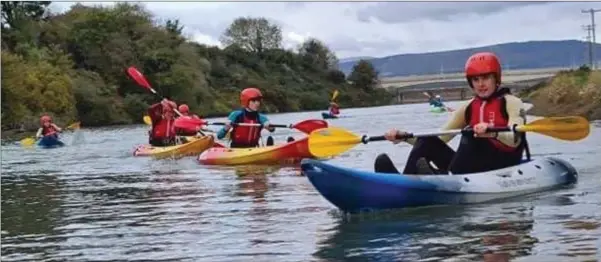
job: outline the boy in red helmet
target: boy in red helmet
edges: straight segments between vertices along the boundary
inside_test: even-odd
[[[50,135],[58,136],[58,132],[62,132],[62,129],[55,124],[53,122],[51,117],[47,115],[43,115],[40,119],[41,128],[39,128],[36,134],[36,138],[41,138],[45,136]]]
[[[231,148],[244,148],[257,147],[259,143],[261,127],[257,126],[243,126],[231,125],[235,123],[256,123],[261,124],[263,128],[264,128],[272,132],[276,129],[269,126],[269,119],[264,115],[259,113],[258,111],[263,97],[259,89],[253,87],[242,90],[240,97],[241,104],[243,108],[239,110],[231,112],[228,117],[228,121],[224,127],[217,132],[217,139],[223,139],[231,128]]]
[[[149,143],[153,146],[171,146],[176,144],[176,135],[174,127],[174,122],[176,114],[174,110],[177,106],[176,103],[167,99],[163,99],[160,103],[152,104],[148,110],[148,114],[152,121],[152,127],[149,133]]]
[[[411,139],[405,140],[413,146],[404,170],[403,174],[436,173],[443,173],[449,171],[454,174],[462,174],[478,172],[484,172],[516,165],[521,162],[523,151],[530,158],[525,133],[502,132],[498,133],[487,132],[487,127],[502,127],[526,124],[525,114],[521,100],[510,94],[509,89],[500,87],[501,81],[501,65],[497,56],[489,51],[475,54],[468,58],[465,67],[465,75],[469,85],[475,93],[475,97],[455,111],[451,118],[442,130],[472,128],[474,135],[463,135],[456,153],[446,143],[452,139],[455,135]],[[375,167],[378,172],[398,172],[388,157],[383,153],[376,160]],[[384,136],[395,144],[401,142],[394,137],[404,133],[393,128]]]

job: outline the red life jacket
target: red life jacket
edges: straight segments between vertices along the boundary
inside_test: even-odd
[[[196,130],[192,130],[188,129],[174,127],[174,129],[177,135],[186,136],[194,136],[198,133]],[[184,115],[179,118],[196,119],[201,119],[196,115],[187,115],[189,116]]]
[[[468,125],[473,128],[477,124],[483,122],[488,123],[494,127],[507,127],[509,118],[506,107],[506,101],[504,96],[510,92],[507,88],[502,88],[486,100],[476,96],[466,108],[465,118]],[[520,145],[516,148],[505,145],[496,138],[487,138],[488,141],[496,148],[503,152],[515,152],[521,149]]]
[[[56,133],[58,131],[51,125],[47,127],[46,126],[42,126],[42,135],[44,136]]]
[[[338,115],[340,112],[338,108],[339,107],[331,106],[329,111],[331,111],[329,112],[333,115]]]
[[[235,125],[232,127],[231,136],[232,144],[239,147],[256,147],[259,143],[261,128],[260,126],[239,126]],[[233,123],[259,123],[259,117],[258,113],[254,112],[249,112],[243,109],[241,114],[237,117]]]
[[[165,139],[174,138],[175,136],[175,131],[174,126],[173,124],[174,120],[171,120],[161,119],[156,123],[153,120],[153,126],[150,134],[151,138],[156,139]]]

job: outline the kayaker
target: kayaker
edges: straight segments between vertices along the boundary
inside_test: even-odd
[[[183,104],[179,105],[178,110],[182,115],[181,118],[186,118],[201,119],[196,114],[192,114],[189,112],[189,108],[187,104]],[[184,129],[175,127],[175,131],[178,136],[196,136],[201,127],[199,125],[198,130],[196,130]],[[185,143],[186,141],[187,143],[187,139],[183,138],[181,138],[181,142]]]
[[[62,128],[58,127],[57,125],[53,123],[53,121],[51,117],[47,115],[44,115],[40,117],[40,123],[41,127],[38,130],[36,134],[36,138],[41,138],[48,135],[53,135],[57,137],[59,132],[62,132]]]
[[[148,114],[152,121],[152,127],[149,133],[149,143],[153,146],[171,146],[176,144],[176,134],[174,128],[175,113],[174,110],[177,106],[176,103],[167,99],[163,99],[161,102],[151,105],[148,110]]]
[[[430,97],[429,102],[430,105],[436,107],[444,107],[444,105],[442,101],[442,99],[440,95],[436,95],[435,97]]]
[[[462,174],[478,172],[484,172],[516,165],[521,162],[523,151],[530,159],[525,133],[515,134],[511,132],[504,132],[494,133],[485,131],[489,126],[500,127],[526,124],[525,113],[522,108],[522,101],[515,96],[511,95],[509,89],[500,87],[501,81],[501,66],[498,58],[495,54],[487,52],[473,54],[467,61],[465,67],[465,75],[469,85],[473,90],[475,97],[455,111],[451,118],[442,129],[444,130],[470,128],[474,130],[474,135],[463,135],[457,153],[446,144],[452,139],[454,135],[413,139],[406,140],[413,146],[405,166],[403,174],[438,173],[445,173],[449,171],[453,174]],[[387,155],[382,154],[377,157],[375,165],[381,172],[397,172]],[[384,137],[396,144],[402,142],[394,137],[405,133],[392,128]]]
[[[222,139],[226,136],[227,132],[231,130],[231,143],[230,148],[247,148],[259,146],[261,127],[257,126],[232,126],[231,123],[257,123],[261,124],[263,128],[271,132],[272,132],[276,129],[269,126],[269,120],[265,115],[258,112],[263,96],[259,89],[252,86],[241,91],[240,98],[242,109],[231,112],[228,117],[228,120],[222,129],[219,130],[217,134],[217,138]]]
[[[335,116],[339,115],[340,113],[339,109],[339,105],[338,104],[334,102],[330,102],[329,111],[330,115]]]

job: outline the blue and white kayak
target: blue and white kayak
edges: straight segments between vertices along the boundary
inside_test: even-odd
[[[566,161],[552,157],[546,157],[529,161],[516,166],[492,171],[461,175],[407,175],[395,173],[379,173],[340,167],[317,160],[305,159],[301,162],[302,173],[306,176],[321,195],[334,205],[343,211],[351,213],[382,209],[390,209],[434,205],[465,204],[479,203],[533,193],[547,190],[577,182],[578,176],[576,169]]]
[[[64,143],[57,137],[59,136],[51,135],[47,135],[39,139],[37,145],[43,148],[51,148],[60,147],[64,146]]]

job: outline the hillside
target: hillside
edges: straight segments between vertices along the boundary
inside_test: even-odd
[[[499,55],[505,68],[516,69],[527,69],[557,67],[577,67],[583,64],[588,64],[588,43],[576,40],[565,40],[563,41],[537,41],[505,43],[490,46],[448,51],[427,53],[394,55],[370,60],[379,72],[381,77],[437,74],[443,69],[445,73],[459,72],[463,70],[466,59],[475,52],[482,51],[492,51]],[[348,75],[357,61],[341,62],[339,66],[341,71]],[[601,60],[601,44],[596,44],[595,57]]]
[[[519,96],[533,104],[533,108],[528,113],[533,115],[542,116],[559,116],[578,115],[586,117],[590,120],[596,120],[601,119],[601,71],[591,71],[586,68],[577,70],[560,72],[547,83],[542,85]]]
[[[176,20],[159,21],[140,4],[120,3],[110,7],[89,7],[78,4],[72,6],[66,13],[54,14],[47,12],[46,7],[51,2],[2,2],[2,130],[36,130],[40,114],[48,113],[62,126],[80,120],[83,126],[99,126],[140,123],[149,105],[157,102],[161,99],[135,84],[125,71],[127,67],[134,66],[142,72],[156,91],[180,104],[187,103],[191,111],[203,117],[227,115],[231,111],[239,108],[239,94],[242,89],[251,86],[260,87],[264,97],[262,111],[267,113],[327,109],[334,90],[340,91],[336,101],[344,108],[388,104],[393,96],[382,89],[375,89],[373,69],[356,73],[351,84],[331,61],[338,61],[334,53],[323,43],[316,39],[309,39],[297,50],[286,50],[281,47],[281,30],[263,18],[236,18],[224,33],[225,48],[198,44],[182,35],[183,26]],[[260,31],[261,35],[252,37],[248,33]]]

